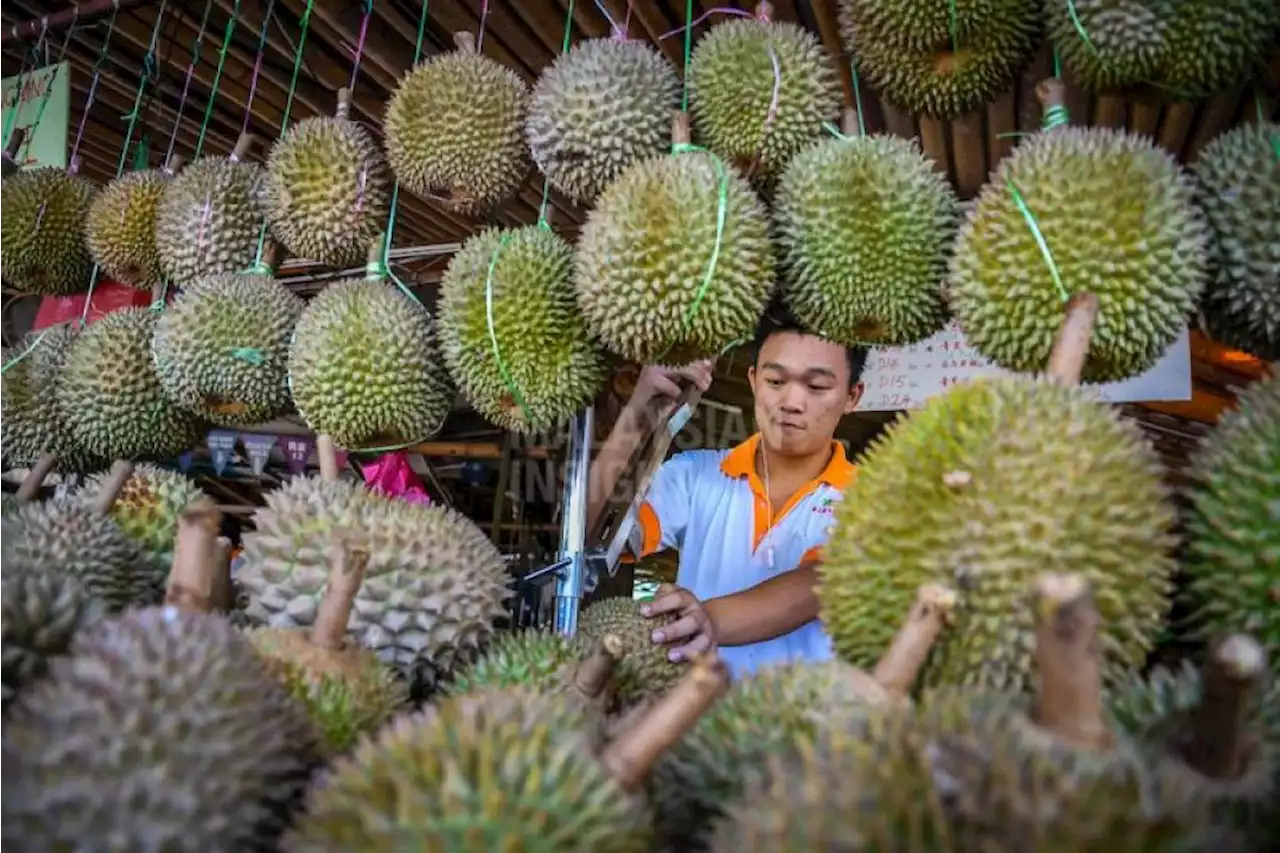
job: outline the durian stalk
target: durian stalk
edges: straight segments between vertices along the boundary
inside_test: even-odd
[[[596,698],[604,693],[625,651],[622,640],[614,634],[606,634],[596,646],[590,655],[576,668],[572,680],[573,687],[588,700]]]
[[[255,134],[247,133],[242,133],[238,138],[235,146],[229,156],[229,160],[234,163],[242,161],[250,151],[256,140]]]
[[[1079,385],[1083,366],[1088,354],[1092,331],[1099,308],[1098,296],[1091,293],[1078,293],[1071,297],[1066,306],[1064,318],[1051,353],[1046,373],[1064,384],[1072,386]]]
[[[118,496],[133,473],[134,463],[126,460],[118,460],[113,465],[94,501],[93,511],[100,515],[107,515]]]
[[[690,144],[692,139],[691,130],[690,117],[687,112],[680,110],[673,111],[671,136],[673,145],[686,145]]]
[[[654,702],[650,710],[613,740],[601,755],[601,762],[625,789],[637,790],[663,752],[681,738],[710,706],[727,691],[730,681],[727,667],[712,652],[695,657],[691,670],[670,691]]]
[[[1048,113],[1052,109],[1066,109],[1066,89],[1061,79],[1054,77],[1050,77],[1043,80],[1036,86],[1035,93],[1044,113]],[[1063,127],[1067,125],[1059,125],[1056,127]]]
[[[16,492],[15,499],[20,504],[31,503],[38,495],[43,483],[56,464],[56,458],[52,453],[42,452]]]
[[[1176,748],[1185,763],[1205,776],[1216,779],[1236,778],[1247,768],[1246,758],[1251,739],[1247,720],[1250,702],[1267,671],[1267,653],[1259,643],[1247,635],[1236,634],[1227,637],[1215,646],[1202,670],[1203,685],[1201,698],[1191,717],[1189,736]]]
[[[459,53],[466,54],[473,54],[477,52],[475,36],[471,33],[467,31],[458,31],[453,34],[453,41]]]
[[[17,156],[26,138],[26,128],[19,127],[14,129],[3,152],[3,168],[2,175],[6,177],[19,171],[20,167],[17,161]]]
[[[186,164],[186,159],[180,154],[174,153],[169,156],[162,167],[162,171],[171,177],[176,176]]]
[[[230,563],[232,547],[231,539],[220,535],[215,541],[215,569],[213,586],[211,592],[211,607],[216,612],[225,613],[230,611],[232,606],[232,590],[230,574]]]
[[[773,5],[768,2],[758,2],[754,9],[754,18],[759,21],[766,22],[771,20],[773,13]]]
[[[340,120],[347,120],[349,116],[352,98],[351,89],[344,87],[338,90],[337,101],[334,117]]]
[[[1100,621],[1089,587],[1083,578],[1074,574],[1050,574],[1041,578],[1036,585],[1036,639],[1035,658],[1040,680],[1031,718],[1042,728],[1081,748],[1099,751],[1109,749],[1115,741],[1104,719],[1100,648],[1097,634]]]
[[[339,477],[339,470],[336,453],[336,447],[331,437],[322,434],[317,436],[316,443],[316,449],[322,480],[329,482],[337,481]]]
[[[859,128],[858,117],[856,109],[851,107],[847,107],[843,110],[841,125],[841,134],[847,137],[851,137],[859,135]]]
[[[79,173],[82,165],[82,158],[78,155],[74,155],[71,159],[66,171],[66,175],[73,176]]]
[[[363,579],[370,555],[367,549],[360,547],[353,547],[340,540],[331,547],[328,554],[329,572],[327,578],[327,585],[310,634],[310,642],[318,648],[340,652],[344,647],[348,621]]]
[[[872,675],[876,682],[888,690],[904,696],[910,693],[929,653],[942,629],[950,619],[958,600],[955,591],[941,584],[931,583],[920,587],[906,622],[895,635],[888,649],[877,663]]]
[[[164,604],[192,612],[211,613],[215,580],[217,553],[216,541],[222,514],[210,499],[198,499],[179,517],[173,558]]]
[[[378,234],[370,243],[366,257],[366,280],[373,281],[384,281],[386,277],[386,271],[383,263],[386,235],[385,231]]]

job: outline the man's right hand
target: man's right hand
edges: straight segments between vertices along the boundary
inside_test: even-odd
[[[667,417],[674,409],[683,391],[679,383],[682,379],[690,382],[703,392],[709,389],[713,377],[714,359],[707,359],[677,368],[671,368],[654,365],[646,366],[640,374],[627,406],[637,413],[661,419]]]

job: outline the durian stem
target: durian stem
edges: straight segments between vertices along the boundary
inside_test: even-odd
[[[118,460],[112,466],[93,504],[93,512],[104,516],[108,514],[118,496],[133,473],[134,463],[126,460]]]
[[[160,279],[153,284],[151,295],[151,299],[152,305],[163,305],[167,290],[167,285],[165,279]]]
[[[728,668],[712,652],[696,658],[690,672],[606,748],[600,757],[603,765],[625,789],[634,790],[640,786],[659,757],[694,725],[698,719],[729,687]]]
[[[1088,354],[1092,332],[1099,309],[1099,299],[1094,293],[1077,293],[1066,304],[1065,314],[1051,353],[1047,370],[1048,375],[1069,386],[1079,385],[1084,363]]]
[[[261,260],[261,264],[270,271],[270,275],[274,276],[283,260],[284,252],[280,243],[273,239],[267,239],[264,245],[263,254]]]
[[[597,698],[605,691],[625,650],[621,639],[613,634],[606,634],[589,655],[576,669],[572,680],[574,688],[587,699]]]
[[[940,584],[931,583],[919,587],[915,601],[909,612],[906,623],[896,633],[888,649],[878,662],[872,675],[876,682],[888,690],[904,696],[910,693],[929,653],[957,604],[957,596],[954,590]]]
[[[340,538],[331,546],[327,555],[329,566],[326,589],[310,634],[312,644],[325,649],[338,650],[343,648],[349,618],[361,585],[370,555],[366,549],[352,547]]]
[[[671,136],[673,145],[686,145],[690,144],[692,140],[690,118],[687,112],[680,110],[673,111]]]
[[[170,176],[176,175],[186,165],[186,158],[179,154],[175,153],[169,156],[162,168],[164,172]]]
[[[66,171],[66,175],[73,176],[78,174],[82,166],[82,158],[78,155],[74,155],[71,159]]]
[[[1262,646],[1248,635],[1230,635],[1216,645],[1202,671],[1202,696],[1193,713],[1188,737],[1176,748],[1185,763],[1207,777],[1218,779],[1236,778],[1244,771],[1250,738],[1248,722],[1249,705],[1255,690],[1259,687],[1267,669],[1267,655]]]
[[[366,254],[366,280],[373,281],[383,281],[386,277],[386,270],[384,262],[387,234],[383,230],[370,242]]]
[[[773,5],[768,2],[758,2],[754,9],[754,16],[756,20],[763,21],[771,21],[773,14]]]
[[[1031,718],[1040,727],[1081,748],[1095,750],[1109,749],[1114,741],[1104,719],[1100,651],[1097,634],[1100,621],[1089,587],[1082,577],[1072,574],[1051,574],[1041,578],[1036,585],[1036,637],[1035,658],[1040,681]]]
[[[337,105],[335,111],[335,118],[342,120],[346,120],[349,116],[352,98],[351,88],[343,87],[339,89],[337,97]]]
[[[210,598],[211,607],[214,612],[226,613],[231,611],[233,605],[230,572],[230,563],[232,547],[232,542],[228,537],[219,536],[215,541],[215,556],[214,560],[215,568]]]
[[[476,43],[475,36],[471,33],[467,31],[458,31],[453,34],[453,40],[458,52],[465,54],[476,54]]]
[[[21,484],[15,496],[17,502],[23,504],[32,502],[38,495],[44,481],[48,476],[56,464],[56,457],[48,452],[41,452],[37,461]]]
[[[164,603],[192,612],[207,613],[211,611],[211,602],[215,581],[217,550],[216,542],[222,514],[211,500],[201,498],[196,501],[179,517],[176,543]]]
[[[317,436],[316,443],[316,449],[322,480],[329,482],[336,481],[340,478],[335,445],[331,437],[322,434]]]
[[[1047,114],[1050,110],[1055,109],[1066,110],[1066,89],[1062,80],[1055,77],[1050,77],[1041,81],[1035,88],[1035,95],[1041,106],[1043,112]]]
[[[228,158],[233,162],[239,162],[246,157],[257,138],[252,133],[242,133],[238,138],[234,148]]]
[[[843,110],[841,125],[841,134],[848,137],[858,136],[859,132],[859,126],[856,108],[848,107]]]

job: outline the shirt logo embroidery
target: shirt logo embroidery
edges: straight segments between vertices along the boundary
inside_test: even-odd
[[[830,516],[833,515],[833,508],[834,498],[827,497],[814,504],[811,508],[812,512]]]

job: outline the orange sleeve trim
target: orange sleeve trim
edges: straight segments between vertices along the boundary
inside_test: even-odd
[[[824,554],[822,546],[816,546],[807,550],[801,557],[797,565],[802,565],[813,562],[821,562],[824,558]]]
[[[641,552],[638,556],[643,557],[658,552],[661,541],[661,524],[657,514],[651,505],[647,501],[640,504],[637,516],[643,535]]]

